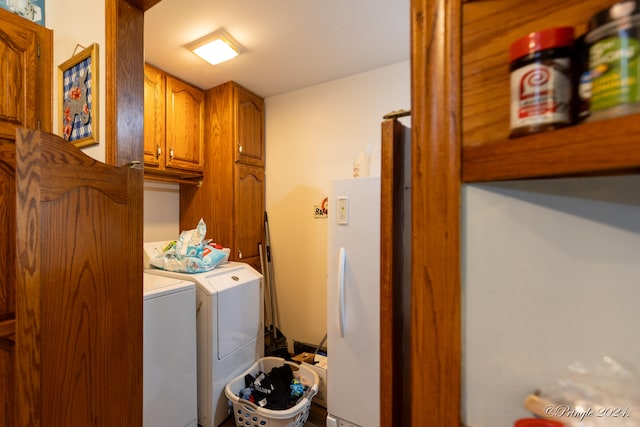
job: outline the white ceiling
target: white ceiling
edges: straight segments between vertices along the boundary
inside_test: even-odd
[[[410,56],[410,29],[409,0],[163,0],[145,13],[145,60],[171,74],[205,90],[232,79],[264,98],[408,60]],[[185,48],[187,44],[222,27],[244,47],[245,52],[232,60],[215,66],[210,65]]]

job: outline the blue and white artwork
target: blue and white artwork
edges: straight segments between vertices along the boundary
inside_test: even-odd
[[[6,9],[40,25],[45,25],[45,8],[44,4],[45,0],[0,0],[0,7]]]

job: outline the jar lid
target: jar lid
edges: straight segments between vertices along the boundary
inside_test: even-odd
[[[627,0],[618,2],[607,8],[600,11],[591,17],[588,26],[588,32],[601,26],[619,19],[631,16],[638,8],[638,3],[634,0]]]
[[[517,40],[511,45],[510,52],[510,61],[514,60],[531,53],[552,48],[563,47],[572,47],[574,43],[574,31],[573,27],[555,27],[536,32],[533,32]]]

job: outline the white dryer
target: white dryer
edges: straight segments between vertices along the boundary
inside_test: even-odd
[[[197,372],[195,311],[196,307],[196,290],[193,282],[144,273],[143,278],[144,294],[143,315],[143,427],[196,427],[197,407]]]
[[[145,271],[150,274],[192,281],[196,286],[196,314],[198,385],[198,424],[204,427],[218,427],[230,413],[230,407],[223,388],[229,381],[243,372],[264,354],[264,336],[262,318],[263,300],[262,275],[245,263],[228,262],[208,272],[192,274],[172,272],[153,268],[147,263],[166,246],[168,242],[145,242]]]

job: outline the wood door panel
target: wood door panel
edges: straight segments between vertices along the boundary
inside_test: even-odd
[[[17,423],[21,425],[48,426],[139,426],[142,422],[142,169],[109,167],[90,158],[55,135],[21,129],[18,134],[16,177],[17,188],[16,317],[16,377]]]
[[[235,237],[235,246],[234,259],[240,261],[250,258],[259,258],[258,243],[262,242],[263,238],[264,194],[264,172],[261,168],[238,164],[236,166],[236,181],[234,221]]]
[[[0,135],[11,139],[15,138],[15,131],[17,127],[34,127],[35,121],[35,102],[37,47],[36,33],[27,29],[15,22],[6,20],[2,15],[2,26],[0,30],[0,62],[2,78],[0,82]],[[5,10],[1,14],[9,14]]]
[[[165,163],[167,167],[192,170],[202,170],[203,164],[203,142],[204,130],[203,126],[204,116],[204,93],[200,90],[170,76],[166,77],[166,144]]]
[[[236,126],[237,136],[236,161],[263,167],[264,163],[264,101],[256,95],[243,88],[235,86],[236,95],[237,109]]]
[[[165,127],[165,79],[164,75],[160,70],[145,64],[144,76],[144,164],[163,167],[164,163]]]

